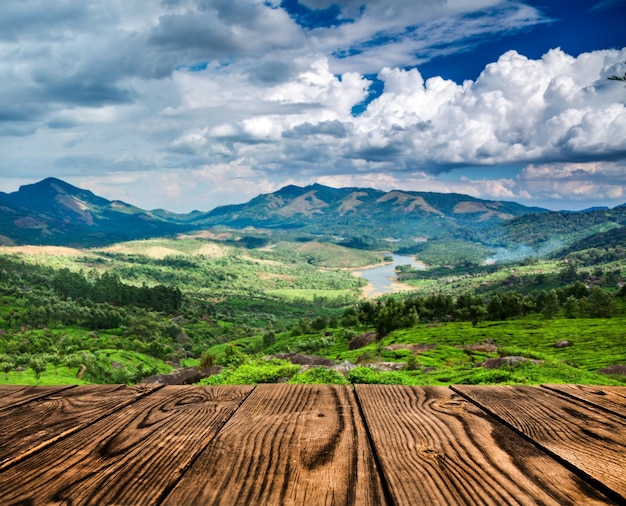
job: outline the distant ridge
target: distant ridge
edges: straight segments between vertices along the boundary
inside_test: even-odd
[[[564,247],[598,233],[597,240],[604,243],[611,237],[623,237],[617,233],[601,235],[605,231],[623,226],[626,221],[626,205],[610,210],[602,208],[578,212],[556,212],[512,202],[479,199],[468,195],[396,190],[386,192],[370,188],[333,188],[318,184],[303,187],[288,185],[272,193],[258,195],[247,203],[219,207],[207,212],[196,211],[186,214],[173,213],[163,209],[146,211],[118,200],[111,201],[51,176],[37,183],[21,186],[17,192],[0,194],[0,244],[56,245],[79,247],[98,246],[135,239],[169,236],[219,227],[239,230],[241,234],[287,235],[293,240],[329,240],[351,247],[413,250],[416,244],[453,241],[475,244],[490,248],[508,247],[513,244],[535,245],[557,236]]]
[[[91,191],[78,188],[59,179],[50,177],[33,184],[21,186],[16,193],[0,193],[0,241],[5,244],[20,244],[82,246],[96,246],[126,240],[172,234],[180,231],[181,226],[153,213],[145,211],[120,201],[111,201],[95,195]]]

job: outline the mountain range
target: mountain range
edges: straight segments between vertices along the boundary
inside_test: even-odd
[[[47,178],[37,183],[23,186],[13,193],[0,193],[0,244],[10,245],[27,244],[83,247],[98,246],[134,239],[168,236],[205,230],[237,230],[239,234],[274,236],[286,235],[299,240],[324,239],[355,247],[386,247],[390,249],[405,248],[428,241],[464,241],[492,247],[507,247],[514,244],[540,245],[556,237],[566,245],[585,239],[601,233],[603,242],[611,241],[611,232],[622,228],[626,223],[626,206],[609,209],[598,209],[576,212],[554,212],[513,202],[483,200],[466,195],[394,190],[389,192],[368,188],[332,188],[317,184],[305,187],[287,186],[273,193],[260,195],[243,204],[219,207],[207,212],[196,211],[186,214],[176,214],[162,209],[147,211],[117,200],[111,201],[55,178]]]

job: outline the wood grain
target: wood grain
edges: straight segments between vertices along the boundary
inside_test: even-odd
[[[576,402],[570,401],[543,388],[526,386],[458,386],[452,387],[458,392],[470,399],[556,457],[566,463],[582,475],[603,484],[621,501],[626,502],[626,423],[624,419],[611,413],[592,409]]]
[[[382,505],[385,501],[378,476],[352,394],[348,386],[316,385],[259,385],[165,500],[166,505],[200,504],[223,505],[275,504],[338,505]]]
[[[0,396],[0,410],[2,410],[26,403],[34,399],[53,393],[76,387],[71,385],[69,386],[3,386],[4,395]]]
[[[208,387],[190,386],[166,386],[96,422],[5,470],[0,473],[0,504],[126,504],[131,505],[156,504],[230,417],[253,387],[242,386]]]
[[[626,387],[609,386],[571,385],[553,384],[541,385],[543,387],[589,404],[601,409],[606,410],[626,418]]]
[[[122,407],[155,389],[157,386],[142,385],[131,387],[120,385],[89,385],[49,393],[28,403],[0,411],[0,470],[12,465],[29,454],[53,443],[57,440],[85,427],[94,421]]]
[[[555,505],[606,504],[608,499],[594,490],[575,475],[519,436],[446,387],[414,387],[371,385],[355,385],[355,391],[361,406],[382,471],[394,503],[406,505],[467,505],[550,504]]]

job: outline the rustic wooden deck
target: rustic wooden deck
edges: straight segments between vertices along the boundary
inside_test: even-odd
[[[535,504],[626,504],[626,387],[597,387],[562,385],[535,387],[462,386],[448,387],[264,385],[211,387],[138,385],[132,387],[112,386],[30,387],[0,386],[0,505],[72,504],[165,505],[223,504],[370,505]]]

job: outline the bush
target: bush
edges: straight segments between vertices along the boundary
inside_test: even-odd
[[[225,347],[223,354],[219,358],[216,363],[225,367],[235,368],[243,364],[247,361],[248,357],[232,343]]]
[[[276,383],[283,379],[288,379],[292,377],[299,371],[300,367],[289,362],[277,359],[269,360],[257,359],[243,364],[235,368],[224,369],[221,373],[202,380],[199,384],[206,385],[229,384],[247,384],[270,383]]]
[[[348,384],[348,382],[342,374],[335,370],[322,367],[316,367],[295,375],[292,378],[288,383],[295,384]]]
[[[368,367],[356,367],[350,371],[347,378],[350,383],[355,384],[390,384],[399,383],[387,375],[382,374]]]

